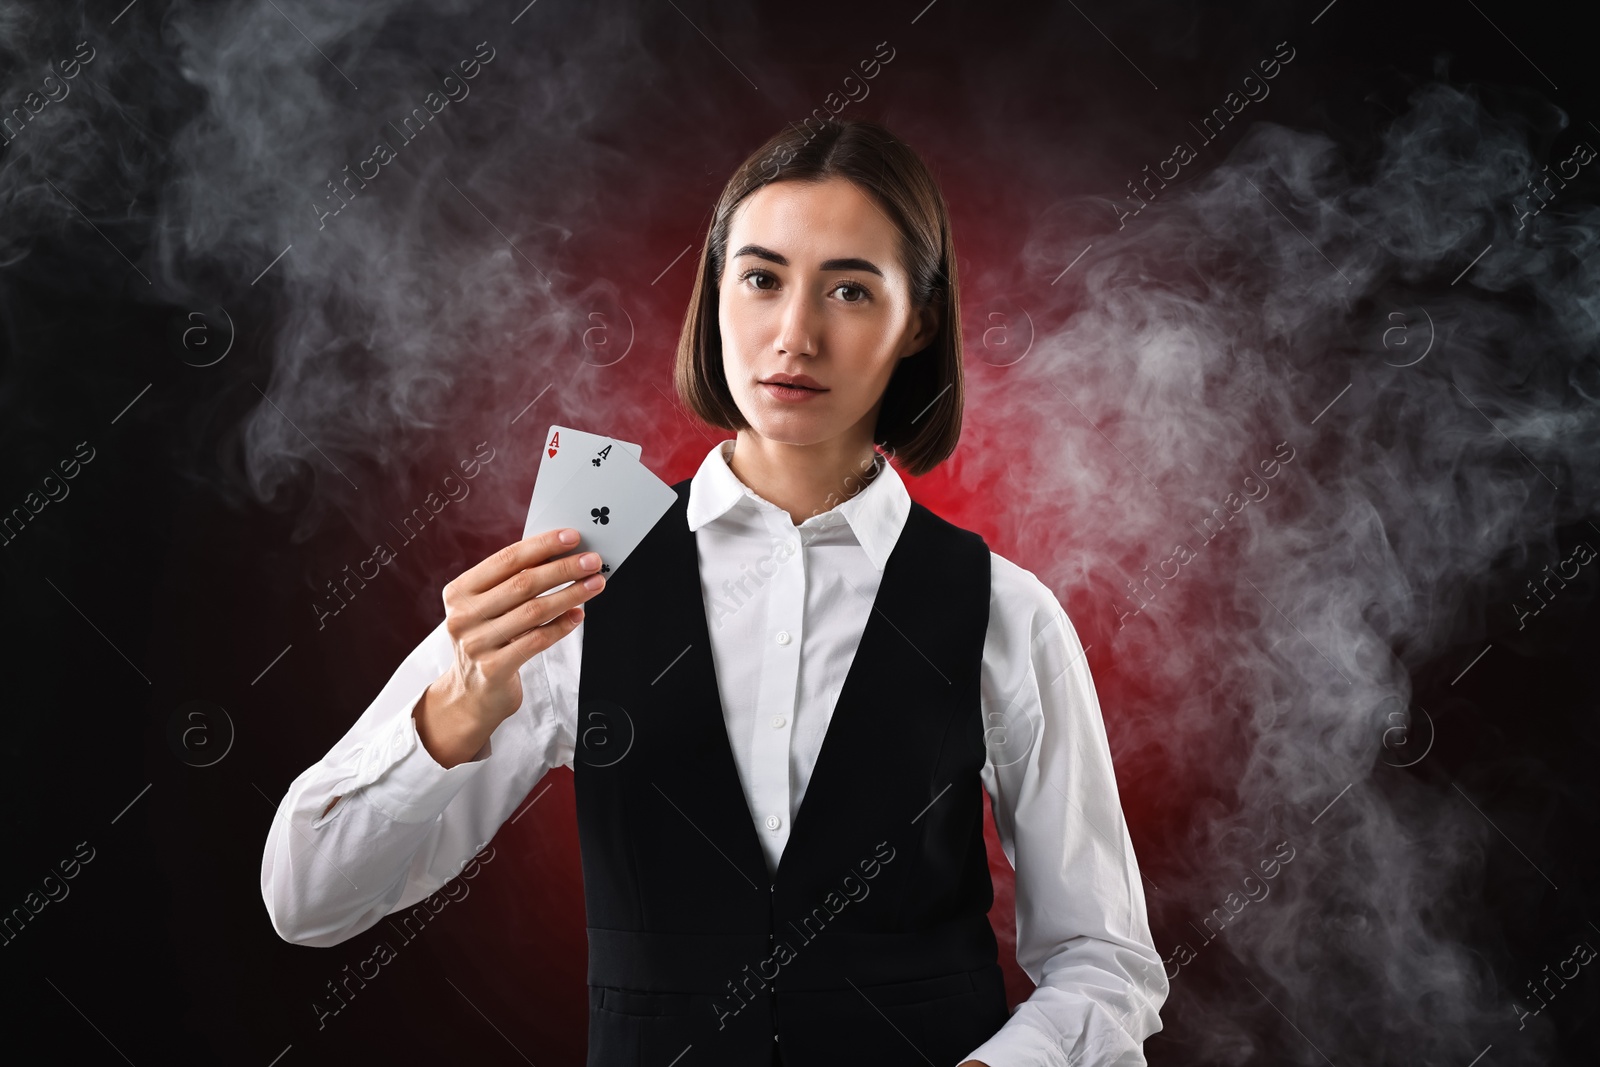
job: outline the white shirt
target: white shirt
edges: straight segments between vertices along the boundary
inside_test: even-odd
[[[1004,853],[1016,872],[1017,960],[1036,988],[998,1032],[966,1056],[996,1067],[1127,1067],[1146,1064],[1141,1042],[1157,1031],[1169,984],[1149,930],[1140,874],[1122,814],[1103,718],[1078,636],[1053,593],[1030,572],[991,552],[991,596],[980,683],[988,754],[981,774]],[[267,837],[261,874],[262,895],[276,932],[291,943],[336,945],[439,890],[490,840],[550,768],[574,764],[583,625],[521,667],[523,701],[472,761],[443,769],[419,741],[411,712],[423,693],[453,662],[443,621],[406,658],[346,736],[292,782]],[[878,475],[853,497],[800,523],[741,483],[726,462],[734,440],[714,446],[691,481],[686,517],[696,541],[713,662],[735,763],[771,870],[776,868],[890,555],[912,502],[895,468],[878,458]]]

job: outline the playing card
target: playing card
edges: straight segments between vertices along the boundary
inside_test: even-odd
[[[609,581],[625,559],[678,499],[677,492],[629,454],[614,454],[600,466],[575,471],[549,502],[528,520],[534,533],[563,528],[577,529],[582,537],[578,545],[561,556],[590,551],[599,553],[602,563],[601,571]]]
[[[614,457],[630,456],[635,461],[641,457],[640,445],[553,424],[547,435],[525,524],[524,537],[532,536],[551,527],[535,527],[536,516],[577,472],[603,467]]]

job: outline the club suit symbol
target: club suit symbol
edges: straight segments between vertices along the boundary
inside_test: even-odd
[[[600,507],[591,509],[594,524],[609,524],[609,507]]]

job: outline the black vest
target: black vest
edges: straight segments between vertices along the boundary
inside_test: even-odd
[[[608,587],[586,604],[574,775],[589,947],[588,1067],[752,1067],[779,1062],[791,1067],[870,1063],[877,1067],[952,1067],[1006,1023],[1008,1015],[995,937],[986,916],[993,899],[983,836],[981,769],[985,759],[979,683],[990,592],[989,549],[980,536],[950,524],[915,501],[891,555],[775,875],[770,876],[728,741],[712,657],[694,534],[685,521],[690,479],[675,484],[678,500],[646,536]]]

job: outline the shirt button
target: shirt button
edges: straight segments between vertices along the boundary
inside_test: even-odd
[[[786,722],[786,718],[782,715],[778,715],[773,717],[772,724],[773,728],[782,728]]]
[[[781,825],[781,819],[775,815],[769,815],[765,821],[766,827],[770,830],[777,830]]]
[[[780,645],[787,645],[791,641],[790,634],[786,631],[779,631],[775,638]]]

